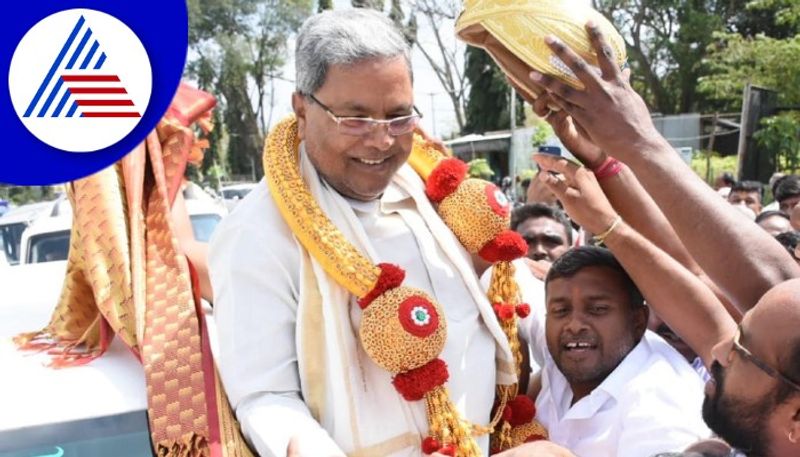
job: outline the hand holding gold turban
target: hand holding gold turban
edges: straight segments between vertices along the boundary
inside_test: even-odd
[[[461,14],[456,24],[456,31],[459,38],[471,45],[484,48],[498,64],[508,77],[533,98],[538,96],[540,89],[531,83],[528,76],[531,70],[555,76],[576,89],[583,89],[583,85],[566,65],[553,53],[544,40],[549,34],[555,36],[591,65],[597,66],[597,57],[585,28],[586,23],[591,21],[598,26],[615,53],[617,62],[622,68],[627,60],[624,40],[609,21],[598,12],[576,0],[466,0]]]

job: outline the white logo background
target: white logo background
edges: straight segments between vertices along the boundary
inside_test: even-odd
[[[19,43],[12,58],[9,73],[9,88],[12,102],[19,118],[29,131],[44,143],[59,149],[72,152],[91,152],[113,145],[129,134],[140,123],[141,117],[65,117],[63,112],[60,117],[51,117],[55,107],[50,108],[44,117],[37,117],[41,108],[62,74],[101,75],[117,75],[120,82],[95,82],[63,83],[52,104],[57,105],[68,86],[99,87],[124,87],[128,94],[103,95],[91,94],[72,95],[67,105],[71,105],[76,98],[91,99],[126,98],[133,102],[133,106],[121,107],[104,107],[105,110],[136,111],[143,117],[149,102],[152,89],[152,72],[146,50],[134,32],[126,25],[111,15],[91,9],[70,9],[53,14],[41,20],[29,30]],[[85,32],[89,27],[92,31],[92,37],[77,58],[78,65],[86,58],[95,39],[100,44],[97,53],[105,52],[107,58],[100,69],[77,70],[78,66],[70,70],[65,70],[65,63],[78,47]],[[86,21],[51,79],[31,116],[23,117],[82,14]],[[78,114],[87,107],[78,107]]]

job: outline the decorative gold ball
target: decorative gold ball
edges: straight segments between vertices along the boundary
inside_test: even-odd
[[[442,200],[438,208],[439,215],[452,230],[462,244],[471,253],[477,253],[484,245],[509,226],[510,216],[510,205],[502,191],[493,184],[483,180],[471,178],[463,181],[454,193]]]
[[[514,427],[511,430],[510,438],[512,446],[516,447],[524,443],[533,435],[541,436],[543,439],[547,439],[549,435],[547,431],[538,421],[535,420],[529,423]]]
[[[444,314],[440,306],[422,290],[401,286],[387,291],[365,308],[362,315],[360,330],[360,339],[365,350],[372,360],[381,367],[393,373],[404,372],[422,366],[437,357],[442,351],[446,338],[446,323]]]

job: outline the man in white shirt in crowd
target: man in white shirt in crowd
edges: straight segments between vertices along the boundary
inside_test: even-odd
[[[648,309],[638,288],[610,252],[605,249],[587,246],[573,249],[561,256],[552,266],[546,279],[546,315],[541,309],[528,324],[534,357],[544,367],[541,374],[541,389],[536,400],[537,418],[548,430],[552,441],[567,448],[580,457],[643,457],[661,452],[682,450],[695,441],[709,436],[710,432],[702,420],[703,382],[678,352],[657,335],[647,329]]]

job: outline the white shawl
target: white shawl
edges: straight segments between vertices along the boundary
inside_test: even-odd
[[[351,318],[355,303],[351,294],[327,275],[317,261],[301,248],[300,297],[298,309],[296,339],[302,395],[312,414],[345,453],[351,456],[384,455],[421,455],[420,444],[428,430],[424,401],[406,402],[391,384],[391,373],[377,367],[361,348],[356,325]],[[480,285],[469,255],[438,215],[424,193],[424,182],[408,165],[404,165],[392,180],[412,197],[420,214],[431,230],[435,239],[464,280],[485,324],[496,342],[496,379],[501,385],[515,382],[515,370],[508,342]],[[380,262],[358,219],[347,201],[322,181],[301,147],[300,166],[303,177],[320,207],[351,243],[375,263]],[[485,437],[478,440],[485,452],[489,445]]]

